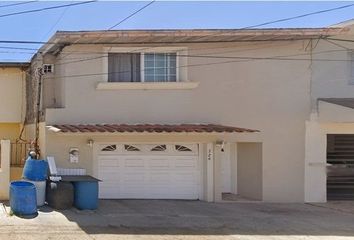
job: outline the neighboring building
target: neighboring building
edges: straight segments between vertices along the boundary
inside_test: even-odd
[[[29,63],[25,63],[9,62],[11,63],[2,62],[0,65],[0,133],[0,139],[7,139],[14,143],[19,138],[25,114],[25,110],[24,106],[25,100],[25,87],[26,71],[29,66]],[[8,198],[8,183],[10,178],[17,178],[18,175],[16,166],[12,166],[10,175],[10,162],[6,159],[2,159],[0,156],[0,183],[0,199]],[[12,163],[16,163],[16,159],[12,159]]]
[[[353,26],[349,23],[344,26],[328,28],[304,29],[205,30],[142,30],[58,32],[43,46],[32,60],[31,73],[41,68],[43,87],[40,132],[40,143],[42,156],[55,156],[59,168],[85,168],[86,172],[102,180],[100,187],[100,198],[146,198],[199,199],[209,201],[220,201],[224,193],[238,194],[237,198],[277,202],[326,201],[326,133],[354,134],[354,109],[343,107],[339,98],[354,98],[351,51],[342,49],[341,44],[352,50],[354,43],[325,40],[329,37],[354,40]],[[33,126],[35,122],[38,75],[32,74],[31,84],[27,84],[30,95],[27,102],[27,137],[34,133]]]

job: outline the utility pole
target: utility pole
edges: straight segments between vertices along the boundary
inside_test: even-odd
[[[40,125],[41,109],[41,104],[42,86],[42,75],[43,77],[42,67],[38,67],[36,70],[35,75],[37,79],[38,84],[37,93],[36,112],[35,132],[35,151],[38,159],[40,155],[39,139],[39,135],[40,131],[39,130],[40,128],[39,123]]]

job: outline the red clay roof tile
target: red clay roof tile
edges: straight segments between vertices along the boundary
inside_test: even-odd
[[[225,132],[230,133],[236,132],[239,133],[247,132],[248,133],[256,132],[260,132],[258,130],[254,130],[250,129],[235,127],[213,124],[173,124],[169,125],[153,124],[134,124],[130,125],[126,124],[80,124],[76,125],[62,124],[56,124],[50,127],[58,128],[60,132],[65,133],[76,133],[80,132],[82,133],[93,132],[104,133],[106,132],[111,133],[120,132],[118,133],[129,132],[135,132],[142,133],[140,132],[158,133],[185,132],[208,133],[214,132],[221,133]]]

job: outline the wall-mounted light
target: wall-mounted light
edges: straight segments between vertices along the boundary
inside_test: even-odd
[[[88,139],[87,141],[87,145],[92,148],[94,143],[95,142],[91,139]]]
[[[224,149],[225,141],[221,140],[217,140],[215,143],[216,146],[221,148],[221,151],[224,152]]]

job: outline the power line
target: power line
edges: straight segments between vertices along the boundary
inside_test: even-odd
[[[331,44],[343,49],[347,50],[346,51],[350,50],[354,50],[352,49],[347,47],[340,44],[327,39],[324,39]]]
[[[50,34],[53,29],[57,26],[64,16],[66,12],[69,8],[71,6],[67,6],[62,12],[59,17],[52,26],[43,37],[42,39],[45,39],[46,38],[48,34]]]
[[[285,18],[280,19],[266,22],[258,24],[248,26],[238,29],[239,30],[244,30],[251,29],[255,28],[272,24],[282,22],[288,21],[292,20],[306,17],[314,15],[316,15],[333,11],[341,10],[342,9],[349,8],[354,6],[354,4],[347,4],[349,5],[345,5],[333,8],[317,11],[299,15],[291,17]],[[209,34],[208,37],[216,35],[217,34]],[[207,36],[204,36],[200,38],[203,38]]]
[[[31,48],[19,47],[14,47],[0,46],[0,49],[6,49],[21,50],[31,50],[36,51],[39,49],[35,48]],[[35,51],[34,53],[36,53]]]
[[[347,5],[330,9],[319,11],[292,17],[284,19],[281,19],[273,21],[255,25],[246,27],[239,29],[240,30],[249,28],[253,28],[259,26],[281,21],[286,21],[297,18],[327,12],[336,10],[350,7],[354,5],[354,4],[350,4],[348,5]],[[243,40],[221,41],[217,41],[220,42],[254,42],[275,41],[283,41],[304,40],[310,40],[314,38],[305,38],[301,39],[297,38],[298,39],[274,39],[252,40]],[[119,22],[108,29],[112,29],[144,9],[153,3],[155,1],[152,1],[142,7]],[[50,42],[32,41],[7,41],[5,40],[1,41],[0,39],[0,43],[10,43],[31,44],[41,44],[45,43],[50,44]],[[214,41],[199,41],[197,42],[193,42],[196,43],[218,43]],[[79,43],[82,44],[113,44],[109,42],[110,43]],[[177,43],[175,42],[159,42],[158,44]],[[112,43],[121,45],[125,43]],[[93,2],[95,1],[90,1],[88,2],[83,2],[86,3]],[[155,47],[148,47],[145,49],[153,48]],[[181,42],[177,42],[179,43],[183,43],[182,40]],[[68,6],[69,4],[68,4],[64,6]],[[64,5],[60,6],[63,7]]]
[[[75,3],[60,5],[48,7],[36,9],[28,10],[24,11],[16,12],[5,14],[0,15],[0,18],[12,16],[26,14],[30,13],[39,12],[56,9],[62,8],[70,6],[75,6],[92,3],[98,1],[96,0],[91,0],[93,1],[88,1]]]
[[[178,54],[179,57],[185,57],[206,58],[218,58],[222,59],[235,58],[249,58],[246,56],[229,56],[231,55],[223,56],[210,56],[210,54],[216,55],[224,53],[245,52],[260,49],[260,46],[255,48],[247,49],[238,49],[234,51],[232,51],[228,50],[223,52],[217,51],[210,53],[203,53],[202,55],[194,54]],[[99,54],[101,55],[87,58],[76,58],[76,60],[68,61],[63,61],[56,64],[57,65],[63,65],[73,63],[82,62],[104,58],[108,57],[108,54],[102,54],[102,52],[98,52],[96,51],[94,52],[86,51],[85,54]],[[271,58],[288,57],[300,56],[313,55],[321,54],[323,53],[340,52],[348,50],[348,49],[344,50],[329,50],[314,52],[295,54],[286,55],[274,56]],[[202,50],[208,50],[219,49],[220,47],[218,48],[213,48],[191,49],[193,50],[199,51]],[[338,60],[332,59],[324,59],[324,61],[336,61]],[[126,52],[119,52],[122,53],[128,54],[134,52],[132,51],[128,51]],[[138,49],[134,51],[136,52],[140,51],[143,49]],[[228,48],[235,48],[235,46],[232,46]],[[288,44],[284,45],[282,46],[287,46]],[[316,60],[320,61],[320,58]],[[262,48],[264,48],[264,46],[261,47]],[[223,47],[221,48],[225,48],[227,47]],[[343,60],[339,60],[337,61],[341,61]],[[61,58],[64,59],[66,58]]]
[[[38,0],[34,1],[27,1],[16,3],[9,4],[5,5],[0,5],[0,8],[2,8],[14,6],[23,5],[31,3],[38,2]]]
[[[333,11],[341,10],[342,9],[349,8],[354,6],[354,4],[347,4],[349,5],[345,5],[333,8],[322,10],[304,14],[299,15],[291,17],[280,19],[263,23],[249,26],[249,27],[244,28],[242,29],[247,29],[259,27],[276,23],[293,20],[296,19],[302,18],[314,15],[316,15]]]
[[[186,58],[195,58],[216,59],[233,59],[254,60],[279,60],[296,61],[300,61],[311,60],[311,59],[291,58],[287,58],[289,57],[302,56],[311,55],[311,53],[302,53],[304,54],[299,54],[285,55],[270,57],[260,57],[238,56],[224,56],[202,55],[184,54],[180,54],[176,55],[179,57]],[[56,65],[64,65],[73,63],[84,62],[92,60],[95,60],[108,57],[108,54],[104,54],[106,55],[102,55],[90,58],[81,59],[72,61],[64,62],[57,63]],[[322,61],[333,62],[342,61],[346,62],[352,60],[342,59],[312,59],[314,61]],[[342,50],[331,50],[327,51],[317,52],[316,54],[332,52],[344,51]],[[121,52],[119,53],[128,54],[132,52],[130,52]],[[219,53],[215,53],[213,54],[217,54]]]
[[[245,56],[221,56],[199,55],[186,54],[184,55],[179,53],[178,57],[198,58],[213,59],[230,59],[263,60],[290,60],[297,61],[295,60],[304,61],[307,59],[298,59],[299,58],[294,59],[286,58],[289,57],[301,56],[312,55],[310,54],[315,55],[326,53],[341,52],[346,52],[351,49],[344,49],[340,50],[330,50],[320,51],[312,53],[305,53],[286,55],[282,55],[270,57],[257,58]],[[104,58],[108,57],[108,55],[99,55],[101,56],[97,56],[94,58],[83,58],[85,59],[80,58],[76,60],[65,62],[56,63],[57,66],[60,65],[82,62]],[[315,61],[325,61],[329,62],[344,61],[350,61],[352,60],[342,59],[313,59]],[[36,52],[24,52],[4,51],[0,51],[0,53],[18,53],[29,54],[33,54]],[[215,53],[207,53],[210,54],[221,54],[217,52]],[[122,53],[131,53],[129,52],[119,52]],[[310,58],[306,60],[311,60]]]
[[[143,10],[148,7],[156,1],[154,0],[152,0],[152,1],[140,8],[120,21],[109,28],[106,30],[108,31],[113,29],[129,19]]]
[[[335,41],[350,42],[354,42],[354,40],[346,39],[341,39],[328,37],[328,38],[326,39]]]
[[[140,8],[132,13],[115,24],[107,29],[107,30],[103,31],[105,32],[109,31],[121,24],[128,20],[129,19],[143,10],[149,6],[153,3],[154,3],[155,0],[152,0],[152,1]],[[97,39],[94,43],[98,41],[99,41],[99,40],[103,34],[102,32],[98,37]],[[74,43],[75,44],[81,39],[77,39]],[[70,53],[66,55],[67,56],[71,55],[70,54]]]
[[[287,21],[308,16],[333,11],[350,7],[354,6],[354,4],[346,5],[334,8],[309,13],[287,18],[281,19],[276,20],[254,25],[232,30],[232,31],[236,31],[248,29],[257,27],[267,25],[278,22]],[[9,16],[33,12],[37,12],[47,10],[72,6],[95,2],[98,0],[94,0],[90,1],[76,3],[68,4],[44,8],[31,10],[0,15],[0,17],[4,17]],[[311,38],[299,38],[295,39],[274,39],[252,40],[240,40],[220,41],[217,42],[248,42],[253,41],[257,42],[268,41],[304,40],[313,39]],[[15,43],[24,44],[54,44],[54,42],[36,41],[22,41],[14,40],[16,41],[6,40],[0,40],[0,43],[8,43],[17,44]],[[109,31],[130,18],[155,2],[155,0],[153,0],[139,9],[105,31]],[[194,41],[194,43],[208,43],[215,42],[217,41]],[[177,42],[173,41],[171,42],[159,42],[156,44],[167,44],[169,43],[174,44]],[[82,44],[113,44],[109,42],[107,43],[79,43]],[[202,38],[215,35],[220,34],[219,32],[201,37]],[[181,41],[177,43],[188,43]],[[116,44],[125,44],[123,43],[113,43]],[[35,0],[30,2],[36,2]],[[230,33],[231,31],[225,31]]]
[[[261,60],[267,60],[284,61],[288,62],[295,61],[307,61],[311,62],[316,61],[326,61],[331,62],[335,61],[346,62],[353,62],[353,60],[341,59],[322,59],[300,58],[294,58],[272,57],[230,57],[227,59],[236,59],[238,60],[234,60],[219,62],[205,63],[185,65],[180,66],[172,67],[171,68],[177,69],[189,67],[205,66],[231,63],[240,62],[254,61]],[[96,76],[100,76],[104,75],[115,74],[129,73],[132,71],[127,71],[108,72],[100,73],[93,73],[83,74],[69,75],[57,77],[48,77],[49,79],[54,78],[75,78],[79,77]],[[159,68],[154,68],[157,69],[168,69],[168,67],[157,67]],[[146,70],[142,69],[141,68],[140,72],[144,72]],[[205,57],[203,56],[195,56],[198,57]]]
[[[29,52],[17,51],[1,51],[0,49],[0,53],[4,53],[19,54],[29,54],[33,55],[34,53],[33,52]]]

